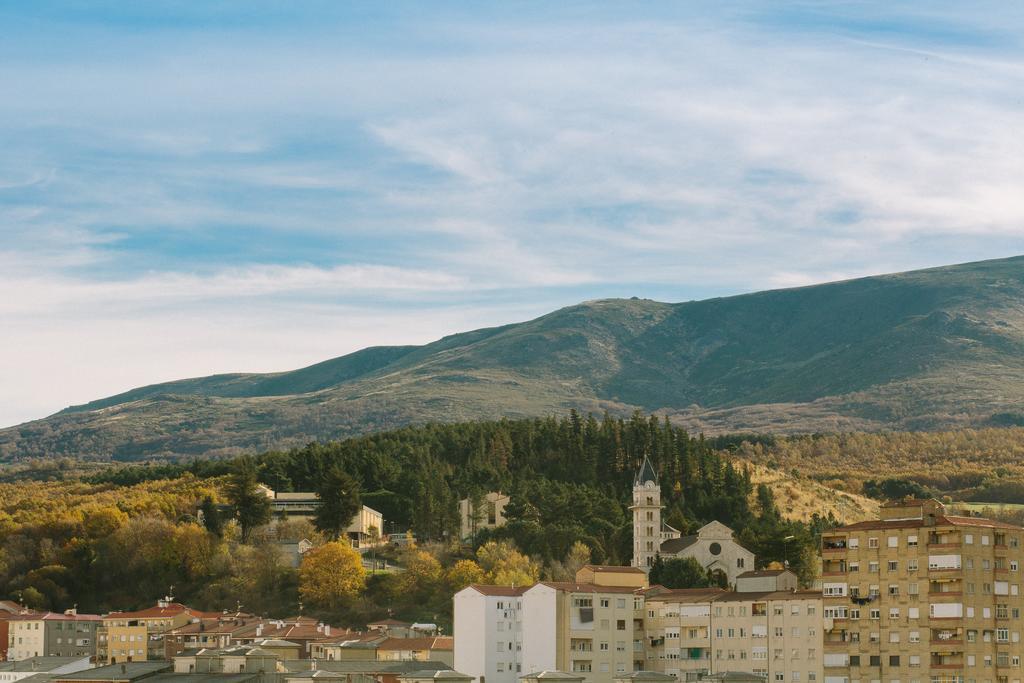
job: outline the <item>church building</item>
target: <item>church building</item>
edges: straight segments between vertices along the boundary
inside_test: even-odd
[[[632,566],[648,571],[659,554],[663,559],[693,557],[709,572],[723,576],[728,586],[734,586],[739,575],[754,569],[755,555],[737,543],[732,530],[719,522],[713,521],[700,528],[696,534],[685,536],[662,521],[661,490],[657,474],[646,456],[634,480],[632,505],[634,541]]]

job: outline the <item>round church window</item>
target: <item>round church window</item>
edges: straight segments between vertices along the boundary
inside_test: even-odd
[[[711,554],[716,556],[720,554],[722,549],[720,544],[716,542],[712,542],[709,547],[709,551]]]

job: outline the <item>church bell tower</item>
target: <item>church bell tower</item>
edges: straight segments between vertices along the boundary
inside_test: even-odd
[[[633,514],[633,565],[648,572],[660,550],[661,540],[661,521],[662,507],[660,499],[660,487],[657,475],[646,455],[634,481],[633,494],[633,504],[629,507]]]

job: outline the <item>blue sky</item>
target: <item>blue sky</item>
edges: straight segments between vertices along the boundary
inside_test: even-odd
[[[19,2],[0,0],[0,360],[0,425],[13,424],[141,384],[215,372],[285,370],[375,344],[422,343],[455,331],[526,319],[584,299],[631,295],[678,301],[1024,253],[1024,10],[1009,3],[661,3]]]

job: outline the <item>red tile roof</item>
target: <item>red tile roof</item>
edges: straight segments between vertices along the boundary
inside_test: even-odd
[[[625,566],[599,565],[587,564],[589,565],[584,565],[583,569],[588,569],[598,573],[612,573],[635,574],[644,574],[643,570],[637,567]]]
[[[608,586],[592,584],[569,582],[562,582],[544,581],[536,585],[543,585],[567,592],[586,593],[608,593],[631,594],[644,590],[639,588],[623,586]]]
[[[104,616],[104,618],[151,618],[172,617],[185,613],[199,617],[217,616],[219,613],[207,613],[195,610],[185,605],[178,603],[169,603],[165,606],[156,606],[137,611],[117,612],[113,612]]]
[[[388,638],[377,645],[377,650],[394,651],[419,650],[454,650],[454,638],[437,636],[438,637],[404,638]]]
[[[39,620],[54,621],[101,621],[103,617],[98,615],[84,614],[67,615],[62,613],[47,612],[45,613],[35,613],[15,614],[9,615],[9,620],[14,621],[35,621]]]
[[[896,529],[905,528],[909,529],[925,527],[924,519],[896,519],[894,520],[869,520],[855,523],[836,528],[834,532],[873,530]],[[940,515],[935,517],[935,526],[940,527],[945,525],[999,528],[1022,531],[1024,527],[980,517],[970,517],[950,515]]]
[[[654,593],[649,592],[647,596],[647,602],[695,602],[710,601],[727,592],[723,589],[716,587],[712,588],[676,589],[662,589],[661,591]]]
[[[490,596],[509,597],[521,596],[530,586],[512,586],[481,584],[472,584],[469,587],[484,595]]]
[[[904,528],[919,528],[925,525],[923,519],[903,519],[901,520],[868,520],[847,525],[831,530],[835,532],[873,530],[893,529]],[[823,533],[826,535],[831,532],[827,531]]]

